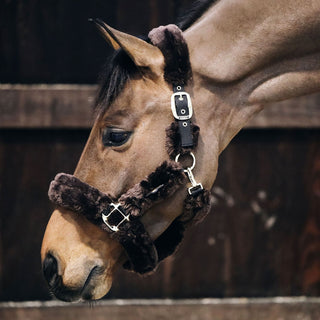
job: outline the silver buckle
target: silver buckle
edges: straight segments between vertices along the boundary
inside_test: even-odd
[[[193,112],[191,99],[190,95],[186,92],[175,92],[177,93],[173,93],[171,97],[171,108],[174,118],[178,120],[186,120],[191,119]],[[183,97],[186,97],[187,101],[188,114],[179,116],[177,113],[175,98],[177,96],[179,96],[179,100],[183,100]],[[185,113],[187,113],[187,110],[185,110]]]
[[[111,203],[110,206],[114,207],[113,208],[106,216],[103,212],[102,215],[102,219],[103,221],[109,228],[110,229],[115,232],[119,231],[119,226],[126,221],[129,221],[130,214],[127,215],[119,208],[120,206],[119,202],[118,204]],[[108,220],[111,215],[116,212],[120,213],[123,218],[117,225],[111,225]]]

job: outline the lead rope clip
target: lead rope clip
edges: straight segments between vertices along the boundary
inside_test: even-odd
[[[192,170],[194,169],[196,162],[196,160],[194,155],[191,151],[189,154],[192,158],[193,162],[191,166],[186,168],[187,169],[183,169],[185,173],[186,173],[191,184],[191,187],[188,188],[188,193],[193,196],[196,195],[199,191],[203,190],[203,187],[201,183],[197,183],[193,174]],[[175,159],[176,162],[179,162],[180,154],[178,154]]]
[[[186,172],[190,181],[192,186],[188,188],[188,192],[190,195],[194,195],[199,192],[197,191],[203,190],[203,187],[201,183],[197,183],[192,172],[191,168],[187,168],[187,169],[183,171]]]

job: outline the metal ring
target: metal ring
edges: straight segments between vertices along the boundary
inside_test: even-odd
[[[192,158],[193,162],[191,167],[186,167],[188,168],[183,170],[185,171],[186,173],[187,169],[192,170],[194,169],[196,162],[196,160],[194,154],[191,152],[190,152],[187,154],[184,155],[190,155]],[[179,159],[181,154],[180,153],[176,156],[175,161],[175,162],[179,162]]]

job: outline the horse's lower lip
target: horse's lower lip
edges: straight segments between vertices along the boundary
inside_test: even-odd
[[[103,272],[104,268],[99,266],[95,266],[90,272],[81,290],[81,298],[84,300],[91,300],[92,298],[92,292],[94,288],[94,287],[92,284],[92,282],[96,276],[100,275]]]
[[[56,285],[50,288],[50,290],[54,296],[60,300],[68,302],[74,302],[82,300],[92,300],[93,292],[95,287],[94,283],[94,279],[104,271],[104,267],[96,266],[91,269],[91,270],[83,286],[78,289],[71,289],[64,286],[62,280],[61,276],[59,276]]]

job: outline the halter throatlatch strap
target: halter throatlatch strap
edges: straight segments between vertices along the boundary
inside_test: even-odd
[[[57,205],[83,215],[91,222],[106,231],[124,247],[127,253],[129,261],[125,266],[139,273],[145,273],[154,270],[158,263],[158,258],[157,251],[152,240],[141,222],[139,218],[147,210],[158,202],[165,199],[176,191],[185,181],[185,177],[181,168],[178,164],[172,161],[166,161],[161,165],[145,179],[135,185],[119,198],[117,202],[113,201],[112,197],[108,196],[97,189],[83,182],[72,175],[61,173],[57,175],[50,185],[48,194],[51,201]]]

